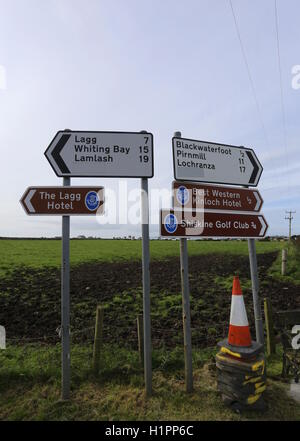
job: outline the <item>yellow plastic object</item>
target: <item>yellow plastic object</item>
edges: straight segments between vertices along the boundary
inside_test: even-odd
[[[261,395],[250,395],[247,400],[247,403],[251,405],[252,404],[253,404],[259,399]]]
[[[241,358],[241,354],[233,352],[234,351],[231,351],[228,349],[224,347],[221,347],[221,351],[222,353],[226,353],[232,356],[239,358]]]
[[[258,362],[253,364],[252,366],[252,370],[255,371],[259,369],[261,367],[263,368],[262,373],[262,374],[264,373],[264,369],[265,365],[264,360],[262,360]]]
[[[261,376],[257,377],[253,377],[245,376],[246,381],[243,382],[243,385],[245,385],[249,383],[253,383],[261,382],[262,378]],[[255,387],[257,386],[256,384]],[[258,383],[260,384],[262,383]]]

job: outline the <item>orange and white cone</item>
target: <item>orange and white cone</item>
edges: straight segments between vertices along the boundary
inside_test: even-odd
[[[247,315],[242,292],[238,276],[235,276],[233,281],[230,323],[228,337],[228,344],[235,346],[246,347],[250,347],[252,343]]]

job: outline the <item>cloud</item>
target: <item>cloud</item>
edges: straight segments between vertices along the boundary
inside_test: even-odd
[[[7,87],[6,70],[4,66],[0,65],[0,90],[6,90],[7,88]]]
[[[57,130],[69,127],[75,130],[137,130],[146,129],[153,132],[155,153],[155,177],[149,181],[149,188],[170,188],[173,178],[171,140],[174,130],[180,130],[188,138],[253,147],[264,168],[259,187],[264,199],[264,206],[272,232],[281,232],[285,230],[284,209],[298,207],[300,161],[298,113],[300,92],[291,88],[291,66],[299,65],[297,45],[300,37],[300,29],[297,22],[300,7],[295,0],[292,8],[283,8],[278,12],[283,13],[281,39],[284,89],[288,142],[286,151],[283,140],[277,55],[275,51],[273,9],[273,2],[240,2],[237,13],[245,48],[268,137],[267,142],[264,136],[240,50],[228,4],[217,0],[206,2],[191,0],[188,8],[182,3],[169,0],[164,1],[142,2],[135,0],[88,0],[50,0],[41,6],[39,0],[29,0],[15,5],[7,1],[0,30],[0,53],[8,57],[0,59],[0,123],[1,177],[0,196],[3,208],[0,219],[2,235],[49,236],[62,234],[60,218],[27,218],[19,204],[19,199],[28,185],[61,185],[62,181],[55,176],[43,154]],[[101,226],[87,218],[71,219],[71,235],[140,235],[140,225]],[[72,185],[101,185],[117,188],[118,180],[90,179],[72,179]],[[139,185],[138,180],[128,181],[128,188]],[[6,72],[9,72],[9,88],[6,93],[1,93],[7,86]],[[151,234],[158,234],[158,226],[150,227]],[[199,15],[203,19],[199,27]]]

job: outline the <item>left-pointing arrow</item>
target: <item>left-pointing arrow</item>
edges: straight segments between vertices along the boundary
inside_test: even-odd
[[[24,200],[24,205],[28,210],[31,213],[35,213],[35,210],[31,202],[32,197],[33,197],[36,192],[36,190],[35,189],[31,189],[28,193]]]
[[[61,152],[64,147],[69,139],[71,135],[69,134],[63,134],[54,148],[52,152],[52,156],[56,163],[62,173],[70,173],[70,171],[61,156]]]

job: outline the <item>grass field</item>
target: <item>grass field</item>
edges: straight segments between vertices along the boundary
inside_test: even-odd
[[[144,393],[143,371],[137,351],[136,316],[142,312],[141,261],[141,241],[117,240],[71,240],[71,359],[72,367],[71,400],[67,402],[60,401],[60,343],[55,329],[60,325],[60,284],[61,240],[12,240],[0,240],[0,324],[7,326],[8,348],[0,353],[0,420],[241,420],[300,420],[300,405],[286,396],[287,385],[280,377],[281,365],[280,352],[268,361],[268,385],[265,397],[270,408],[265,412],[243,412],[240,416],[224,406],[217,390],[214,357],[217,343],[226,333],[230,308],[232,275],[240,274],[250,325],[254,329],[247,241],[188,241],[193,348],[194,392],[187,396],[184,385],[184,361],[179,261],[179,241],[151,241],[151,310],[153,354],[153,397],[146,399]],[[257,241],[258,264],[261,277],[261,296],[270,296],[276,308],[297,304],[295,279],[298,273],[298,258],[292,247],[289,251],[288,277],[284,279],[280,277],[280,255],[276,260],[276,251],[280,251],[285,243]],[[104,308],[104,344],[101,354],[101,370],[99,376],[95,376],[91,367],[95,306],[100,303]],[[78,339],[75,332],[84,330],[83,340]]]
[[[61,240],[15,240],[5,239],[0,241],[0,274],[3,274],[13,268],[21,266],[28,266],[33,268],[50,267],[58,267],[61,262]],[[76,265],[84,262],[99,261],[104,261],[108,262],[136,260],[141,259],[141,241],[137,240],[86,240],[71,240],[70,245],[70,256],[71,264]],[[189,256],[216,253],[221,254],[246,255],[248,252],[247,241],[194,241],[190,240],[188,244]],[[179,256],[179,241],[161,240],[151,240],[150,245],[151,258],[154,260],[160,260],[175,256]],[[257,253],[262,254],[269,252],[278,250],[282,248],[282,242],[271,242],[257,241]]]
[[[130,420],[204,420],[300,420],[300,405],[286,396],[288,385],[280,381],[280,355],[274,356],[268,363],[268,384],[265,396],[269,406],[267,412],[249,411],[238,414],[225,407],[217,391],[213,357],[216,351],[212,348],[193,352],[194,378],[194,392],[190,394],[185,393],[183,370],[183,354],[180,348],[170,351],[153,351],[153,396],[149,399],[145,398],[142,369],[136,352],[110,346],[102,348],[102,367],[99,376],[95,377],[91,369],[92,347],[85,345],[73,345],[71,357],[72,367],[71,401],[67,402],[60,401],[60,345],[49,347],[30,345],[19,347],[10,347],[5,351],[0,352],[0,420],[103,420],[107,421]]]

